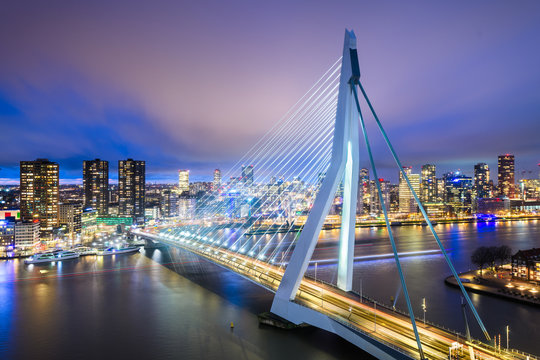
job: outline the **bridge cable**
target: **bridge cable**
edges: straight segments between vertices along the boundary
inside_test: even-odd
[[[393,234],[388,216],[387,209],[383,196],[380,183],[377,172],[368,136],[357,95],[355,84],[351,84],[362,130],[374,176],[379,198],[384,216],[385,220],[386,226],[394,255],[394,258],[398,269],[401,285],[403,289],[404,295],[407,305],[409,311],[409,315],[417,343],[420,359],[425,359],[419,335],[413,310],[407,288],[406,283],[400,262]]]
[[[432,224],[411,183],[407,175],[403,169],[403,167],[375,111],[360,81],[359,80],[358,85],[371,111],[379,129],[380,130],[387,145],[391,152],[393,157],[413,196],[420,210],[444,257],[466,300],[484,335],[488,341],[491,340],[490,336],[474,306],[460,279],[458,274],[453,265],[441,241]]]

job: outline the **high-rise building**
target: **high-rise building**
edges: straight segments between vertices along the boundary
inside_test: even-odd
[[[402,213],[417,213],[417,205],[412,192],[409,187],[401,171],[400,170],[399,177],[399,211]],[[412,167],[403,167],[405,173],[409,179],[412,187],[417,195],[420,191],[420,174],[412,174]]]
[[[130,159],[125,160],[120,160],[118,166],[118,180],[119,202],[119,216],[131,217],[138,223],[143,223],[145,214],[144,210],[145,202],[145,161],[141,161]]]
[[[166,189],[161,192],[161,203],[160,201],[161,208],[161,212],[162,216],[166,217],[170,217],[177,216],[179,207],[178,201],[179,199],[177,193],[168,189]]]
[[[515,197],[515,180],[514,159],[514,155],[508,154],[503,155],[498,155],[498,187],[499,197],[507,197],[511,199]]]
[[[179,194],[188,194],[189,190],[189,170],[179,170],[179,174],[178,191]]]
[[[221,171],[220,169],[216,169],[214,170],[213,179],[212,189],[213,191],[217,191],[220,189],[221,185]]]
[[[459,172],[452,172],[444,174],[443,178],[445,182],[445,201],[453,213],[457,215],[467,214],[471,213],[472,200],[473,180],[472,178],[462,174]]]
[[[358,196],[357,201],[357,212],[360,214],[365,214],[369,213],[370,209],[370,204],[371,200],[370,191],[369,170],[366,168],[362,168],[359,172]]]
[[[242,165],[242,180],[243,184],[247,186],[251,186],[253,184],[254,180],[254,165],[250,165],[248,166]]]
[[[87,160],[83,161],[83,180],[84,202],[84,208],[91,208],[97,211],[99,215],[108,215],[109,197],[109,167],[108,161],[97,159],[93,160]]]
[[[490,174],[488,165],[484,163],[479,163],[474,166],[474,176],[473,195],[475,199],[482,198],[492,198],[490,183],[489,185],[490,178]]]
[[[59,165],[46,159],[38,159],[34,161],[20,161],[20,200],[21,216],[23,220],[30,221],[38,220],[40,223],[40,229],[44,237],[52,236],[52,229],[58,225],[59,182]]]
[[[436,170],[436,166],[432,164],[426,164],[422,166],[421,173],[421,199],[422,203],[431,203],[436,202],[437,198],[437,191]]]
[[[382,211],[381,200],[379,196],[378,189],[375,180],[370,180],[370,214],[380,214]],[[383,200],[386,207],[389,212],[390,209],[390,192],[389,194],[390,186],[390,182],[381,178],[378,179],[381,189]]]

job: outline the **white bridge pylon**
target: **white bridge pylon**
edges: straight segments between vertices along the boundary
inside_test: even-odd
[[[322,313],[294,302],[299,287],[312,255],[327,214],[334,199],[339,182],[343,179],[343,193],[342,218],[339,242],[338,267],[338,277],[337,286],[346,292],[352,289],[356,212],[357,193],[359,170],[359,127],[353,88],[358,83],[360,75],[356,46],[356,38],[353,32],[346,30],[343,53],[332,150],[330,165],[325,175],[307,220],[300,235],[275,295],[272,305],[271,312],[296,324],[306,323],[336,334],[366,351],[379,359],[397,359],[410,358],[398,352],[385,350],[357,332]]]
[[[356,38],[353,32],[346,30],[342,61],[332,152],[330,163],[308,218],[297,242],[277,292],[275,298],[284,301],[294,300],[297,292],[314,250],[322,227],[334,199],[339,183],[343,179],[343,193],[342,216],[339,244],[338,269],[337,287],[346,291],[352,290],[353,268],[355,233],[356,211],[359,165],[359,128],[352,88],[360,77],[356,46]]]

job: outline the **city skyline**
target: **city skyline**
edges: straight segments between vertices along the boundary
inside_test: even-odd
[[[425,4],[413,13],[404,5],[350,4],[350,15],[331,17],[340,11],[316,3],[307,8],[299,4],[246,7],[237,2],[214,5],[219,17],[204,12],[203,5],[186,6],[165,1],[162,7],[145,7],[133,1],[129,12],[111,11],[102,16],[103,4],[97,1],[83,9],[60,3],[42,8],[37,2],[31,11],[23,4],[8,4],[7,9],[11,16],[0,25],[6,55],[0,59],[0,120],[6,133],[13,134],[4,144],[11,151],[0,154],[0,184],[18,183],[18,162],[44,157],[60,164],[60,177],[64,183],[81,182],[81,161],[98,157],[111,162],[130,157],[147,160],[148,182],[174,182],[178,169],[191,169],[193,180],[211,180],[213,168],[227,169],[271,127],[336,59],[326,54],[336,54],[344,27],[354,28],[358,34],[362,76],[405,163],[417,169],[423,164],[434,163],[443,172],[459,169],[472,176],[474,163],[484,162],[495,169],[498,155],[510,152],[516,156],[516,176],[523,170],[537,172],[537,142],[539,105],[537,99],[540,70],[536,67],[540,54],[535,45],[540,32],[538,3],[523,3],[519,8],[503,2],[468,5],[465,13],[459,4]],[[397,172],[382,158],[380,175],[396,183]],[[400,32],[389,32],[380,26],[380,19],[391,21]],[[237,19],[235,26],[225,26],[220,15]],[[152,15],[162,18],[160,25],[145,20]],[[305,15],[301,30],[295,25],[298,15]],[[213,98],[207,94],[210,86],[220,96]],[[99,31],[84,18],[100,22]],[[383,154],[380,144],[374,141],[374,150]],[[323,13],[333,20],[322,24]],[[140,30],[127,32],[135,22]],[[122,10],[122,5],[111,5],[111,10]],[[66,33],[62,25],[74,29]],[[400,66],[391,65],[397,57]],[[196,13],[198,22],[189,20]],[[74,49],[67,44],[81,44]],[[16,40],[9,35],[18,32]]]

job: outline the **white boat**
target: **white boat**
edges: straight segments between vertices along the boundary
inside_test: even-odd
[[[66,251],[49,252],[43,253],[39,253],[32,256],[24,261],[27,264],[45,263],[52,262],[67,260],[71,259],[75,259],[79,257],[79,254],[73,251],[65,250]]]
[[[124,247],[117,248],[113,247],[109,247],[100,252],[98,252],[98,255],[103,255],[101,256],[120,254],[128,253],[139,252],[139,247],[135,246],[128,246]]]
[[[88,255],[96,255],[98,251],[97,249],[89,247],[81,246],[79,246],[72,249],[72,250],[77,253],[81,256]]]

